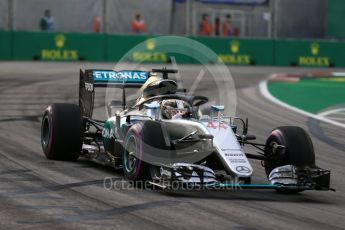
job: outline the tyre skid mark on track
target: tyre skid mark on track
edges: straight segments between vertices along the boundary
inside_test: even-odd
[[[321,222],[320,220],[314,219],[310,217],[304,216],[303,217],[296,213],[289,212],[279,208],[273,208],[270,206],[263,204],[258,204],[254,203],[250,203],[247,205],[255,210],[258,210],[265,213],[270,213],[270,214],[275,216],[275,218],[280,218],[285,219],[284,223],[289,221],[289,219],[294,219],[292,220],[297,221],[300,223],[306,223],[304,224],[309,225],[312,223],[316,225],[317,226],[322,226],[323,229],[341,229],[343,228],[336,227],[331,224]],[[311,200],[308,202],[312,203],[315,203],[315,200]],[[299,196],[300,194],[296,195]],[[300,207],[303,208],[303,206]],[[328,204],[330,203],[325,203]]]
[[[87,186],[94,185],[99,185],[97,186],[103,185],[105,179],[99,179],[97,180],[87,181],[83,181],[79,182],[63,184],[44,186],[37,188],[28,188],[24,191],[5,192],[6,196],[11,196],[26,195],[38,193],[42,193],[52,191],[57,191],[61,190],[74,188]],[[44,181],[39,175],[34,175],[35,171],[32,169],[25,168],[25,166],[6,154],[0,150],[0,155],[4,157],[14,163],[24,168],[24,169],[7,170],[7,171],[0,172],[0,175],[7,174],[17,173],[19,172],[22,177],[12,178],[0,178],[0,182],[4,182],[27,181]],[[115,177],[110,179],[113,181],[115,181],[123,178]],[[27,176],[30,178],[25,178]]]
[[[36,177],[26,176],[28,177],[18,178],[0,178],[0,183],[9,183],[13,182],[11,183],[20,182],[27,182],[40,181],[40,179]],[[6,192],[6,194],[10,194],[11,193]]]
[[[20,121],[37,122],[41,122],[41,115],[28,115],[26,116],[11,117],[5,118],[0,118],[0,123],[3,122],[11,122]]]
[[[307,124],[312,135],[314,136],[321,141],[341,151],[345,152],[345,144],[339,143],[332,138],[328,136],[327,135],[323,130],[320,125],[320,121],[313,119],[308,119]]]
[[[0,175],[11,174],[19,174],[32,172],[31,170],[27,169],[12,169],[14,170],[10,170],[0,171]]]
[[[65,215],[60,217],[55,220],[60,224],[63,223],[76,222],[96,220],[104,220],[113,218],[113,216],[126,214],[127,213],[132,213],[145,210],[154,209],[163,206],[175,206],[185,202],[178,201],[174,200],[163,200],[159,201],[156,201],[137,204],[121,207],[112,208],[101,211],[84,211],[76,215]],[[39,224],[50,223],[50,221],[39,221],[41,222],[33,221],[25,221],[24,224]],[[32,208],[31,206],[27,208]]]
[[[176,200],[170,200],[163,202],[149,202],[145,204],[134,206],[136,205],[132,205],[136,209],[132,211],[131,205],[127,211],[125,207],[114,207],[106,202],[102,200],[90,196],[82,192],[73,189],[77,187],[87,186],[89,182],[80,182],[78,183],[71,183],[72,186],[66,186],[63,184],[42,187],[37,189],[39,190],[32,191],[34,196],[34,192],[39,193],[48,192],[49,195],[52,190],[50,189],[53,188],[53,191],[57,192],[61,190],[68,190],[73,193],[80,197],[84,197],[89,200],[99,204],[103,204],[104,206],[109,207],[104,213],[101,211],[88,211],[94,214],[94,218],[91,220],[100,220],[111,219],[112,212],[115,215],[122,215],[121,211],[125,211],[139,219],[145,220],[145,221],[154,225],[159,226],[159,228],[166,228],[166,226],[160,223],[142,216],[133,213],[133,211],[141,211],[137,208],[143,208],[144,210],[146,205],[150,208],[154,208],[160,206],[170,206],[179,204],[180,202]],[[85,215],[80,217],[76,216],[72,218],[70,215],[65,215],[61,214],[62,217],[67,217],[67,222],[55,216],[49,217],[49,220],[45,221],[17,221],[17,223],[22,224],[34,224],[55,223],[57,224],[73,222],[79,222],[89,220],[89,215]],[[10,161],[24,168],[26,168],[23,163],[21,163],[15,159],[0,151],[0,155],[6,158]],[[24,191],[16,191],[12,194],[21,194],[25,196],[31,194],[26,193],[27,189]],[[0,197],[8,198],[10,193],[11,192],[6,192],[5,194],[1,194]],[[38,175],[41,180],[46,183],[57,183],[53,181],[47,181],[43,178]],[[107,214],[107,218],[100,218],[105,213]],[[98,180],[96,184],[103,183],[103,180]],[[26,169],[34,172],[36,170],[31,169]],[[150,203],[154,203],[151,206]],[[98,215],[100,212],[102,215]],[[30,205],[29,207],[34,207]]]
[[[104,182],[103,178],[99,180],[84,181],[80,182],[72,183],[56,185],[49,186],[45,186],[33,188],[28,188],[24,191],[6,192],[6,196],[12,196],[27,195],[41,193],[56,191],[60,191],[61,190],[88,186],[92,185],[96,185],[102,188],[101,184],[102,186]],[[40,178],[32,178],[36,181],[38,181],[42,179]],[[121,178],[111,178],[112,180],[116,180]],[[1,179],[0,177],[0,182],[2,182]],[[18,177],[19,181],[21,180]]]
[[[244,191],[240,191],[242,198],[235,195],[229,193],[228,199],[231,199],[232,205],[237,210],[236,206],[240,206],[244,209],[246,214],[251,213],[255,214],[258,210],[264,213],[270,213],[270,218],[275,215],[274,219],[282,219],[286,223],[290,219],[296,220],[297,222],[306,223],[305,218],[301,217],[297,214],[286,211],[282,211],[279,207],[277,208],[273,208],[269,205],[266,205],[267,202],[276,202],[278,203],[285,202],[298,205],[311,204],[319,203],[322,204],[330,204],[329,202],[325,202],[321,199],[314,199],[313,197],[309,197],[302,194],[298,194],[294,195],[295,199],[291,200],[291,196],[282,194],[274,194],[276,197],[270,195],[268,191],[257,191],[253,190],[251,191],[248,190]],[[256,223],[257,219],[255,217],[252,223],[243,221],[239,218],[238,220],[235,216],[239,217],[243,214],[231,212],[232,216],[230,217],[227,212],[217,209],[217,206],[206,207],[197,203],[193,203],[193,208],[198,209],[205,210],[215,214],[220,217],[227,219],[231,218],[231,220],[243,225],[248,226],[253,226],[256,230],[257,226]],[[219,197],[219,193],[213,197],[205,196],[197,197],[193,196],[189,198],[211,199],[222,200],[227,199],[223,197]],[[320,224],[318,220],[313,219],[309,217],[309,223],[314,223],[318,226]],[[334,229],[334,227],[330,225],[321,223],[325,228]],[[260,197],[263,199],[250,198],[253,193],[256,197]],[[242,200],[245,201],[251,201],[246,203],[244,207]],[[183,197],[188,198],[184,193]]]

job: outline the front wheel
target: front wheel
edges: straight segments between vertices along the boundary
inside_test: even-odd
[[[280,166],[289,165],[293,165],[299,167],[310,167],[315,166],[315,155],[313,145],[311,139],[305,130],[299,127],[293,126],[285,126],[283,127],[279,127],[273,130],[272,131],[267,139],[265,146],[265,154],[270,157],[274,157],[275,160],[268,160],[264,161],[264,165],[267,176],[268,177],[271,171],[275,168]],[[285,151],[274,151],[274,145],[281,145],[285,146]],[[297,190],[294,192],[298,192],[301,190]]]
[[[122,155],[123,169],[125,178],[131,181],[145,181],[150,179],[150,173],[149,164],[143,161],[143,146],[142,139],[140,135],[140,131],[141,125],[135,125],[129,129],[125,138],[123,157]]]

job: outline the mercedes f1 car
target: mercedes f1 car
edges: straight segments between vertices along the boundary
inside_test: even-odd
[[[189,94],[186,90],[178,89],[176,81],[169,79],[169,74],[176,73],[176,70],[162,69],[154,69],[150,72],[142,71],[80,70],[79,95],[79,105],[61,103],[49,105],[44,111],[41,129],[41,144],[46,158],[54,160],[75,160],[82,157],[123,170],[125,178],[131,181],[145,181],[161,188],[170,188],[172,184],[201,186],[207,188],[226,188],[238,185],[242,188],[266,188],[280,191],[299,192],[305,190],[330,190],[330,171],[315,166],[315,156],[312,142],[306,131],[299,127],[289,126],[275,128],[269,135],[265,143],[256,143],[254,135],[248,134],[248,119],[225,116],[223,105],[210,105],[207,114],[199,107],[209,102],[207,97]],[[112,87],[119,92],[120,100],[112,100],[107,105],[107,110],[111,115],[106,121],[92,118],[96,87]],[[261,161],[269,182],[263,184],[251,184],[253,169],[248,158]],[[138,97],[133,101],[126,100],[128,88],[138,88]],[[244,148],[249,145],[258,149],[258,153],[247,153]]]

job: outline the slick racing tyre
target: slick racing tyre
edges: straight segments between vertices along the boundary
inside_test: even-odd
[[[309,166],[315,166],[315,155],[311,139],[305,130],[299,127],[293,126],[286,126],[282,127],[279,127],[273,130],[272,131],[267,139],[265,147],[265,154],[268,156],[272,156],[276,157],[275,160],[268,160],[264,161],[264,165],[267,176],[268,177],[270,173],[274,168],[285,165],[294,165],[298,167]],[[286,147],[285,151],[273,151],[273,145],[282,145]]]
[[[155,151],[159,152],[166,148],[162,131],[161,124],[155,121],[146,121],[139,123],[135,124],[129,129],[125,138],[124,145],[124,151],[122,157],[123,169],[125,178],[131,181],[139,181],[144,182],[152,179],[151,169],[154,168],[146,159],[147,159],[148,154],[154,154]]]
[[[55,160],[75,160],[78,158],[81,151],[83,138],[83,122],[80,109],[77,105],[71,104],[59,103],[57,104],[53,104],[47,107],[44,112],[42,120],[41,131],[41,143],[43,151],[45,155],[48,159]]]

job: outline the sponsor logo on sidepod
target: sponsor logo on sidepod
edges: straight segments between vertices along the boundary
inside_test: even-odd
[[[113,137],[114,135],[114,133],[112,129],[104,128],[102,131],[102,135],[104,138],[108,138],[109,139]]]

